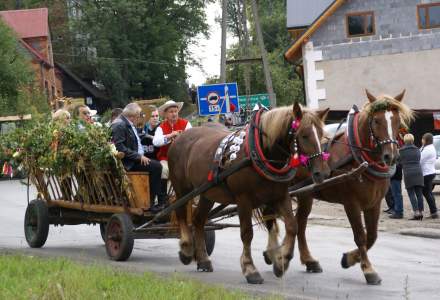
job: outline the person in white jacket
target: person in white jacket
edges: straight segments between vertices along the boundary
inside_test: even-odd
[[[424,183],[423,194],[429,206],[432,218],[438,218],[437,208],[436,206],[435,199],[432,192],[432,182],[435,177],[435,164],[437,156],[436,150],[433,144],[433,135],[430,133],[425,133],[422,138],[421,158],[420,161],[424,178]]]

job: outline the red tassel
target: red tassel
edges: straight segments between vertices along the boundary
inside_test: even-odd
[[[210,170],[208,174],[208,181],[211,181],[209,182],[213,181],[213,177],[214,175],[212,170]]]
[[[298,154],[293,155],[295,156],[291,156],[291,158],[289,164],[291,168],[297,168],[300,164],[300,160],[298,156]]]

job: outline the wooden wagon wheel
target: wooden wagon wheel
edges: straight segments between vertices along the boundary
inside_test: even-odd
[[[128,214],[123,213],[113,215],[108,222],[105,234],[105,241],[106,251],[110,259],[118,261],[123,261],[127,260],[130,256],[132,252],[134,244],[133,231],[133,224],[131,219]]]

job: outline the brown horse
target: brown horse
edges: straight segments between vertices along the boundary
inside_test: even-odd
[[[192,232],[186,221],[186,209],[182,208],[176,211],[180,229],[180,247],[179,256],[183,264],[189,264],[194,256],[197,263],[197,270],[213,272],[212,265],[206,251],[204,236],[204,227],[208,214],[215,202],[227,205],[236,203],[240,222],[241,237],[243,244],[243,252],[241,258],[242,272],[249,283],[262,283],[263,279],[254,265],[251,254],[251,242],[253,237],[252,220],[252,210],[265,205],[280,213],[284,219],[286,234],[281,247],[277,249],[274,262],[274,273],[281,277],[292,259],[297,226],[292,210],[291,201],[288,196],[288,181],[271,180],[256,171],[254,161],[250,164],[234,173],[224,181],[202,194],[193,216],[194,238],[194,247]],[[317,113],[302,109],[296,102],[293,107],[283,107],[262,113],[258,127],[253,123],[246,128],[255,128],[259,131],[258,140],[265,157],[264,163],[272,163],[271,168],[297,170],[293,167],[298,154],[307,155],[311,158],[308,165],[315,181],[319,182],[329,175],[329,167],[323,159],[320,142],[323,132],[322,127],[327,111]],[[198,127],[184,132],[170,147],[168,155],[171,181],[176,193],[177,199],[207,182],[208,175],[212,171],[213,161],[220,143],[231,133],[219,127]],[[249,156],[246,150],[234,144],[236,155],[232,160],[232,153],[226,164],[225,169],[232,167]],[[247,129],[245,145],[247,149],[252,130]]]
[[[334,203],[339,203],[343,205],[352,228],[357,249],[344,253],[341,262],[342,268],[348,268],[360,262],[361,268],[368,284],[380,284],[381,279],[374,269],[367,256],[367,250],[371,248],[376,241],[381,202],[389,187],[389,176],[386,172],[394,165],[398,156],[397,138],[401,125],[407,125],[413,119],[413,113],[407,106],[401,103],[404,92],[394,98],[387,96],[375,97],[367,91],[367,96],[369,101],[353,120],[352,127],[349,123],[346,133],[336,136],[329,150],[331,154],[329,164],[333,169],[342,162],[343,166],[332,172],[332,177],[358,166],[360,158],[368,161],[371,167],[357,180],[353,180],[346,184],[339,184],[325,189],[313,195],[298,197],[298,206],[296,215],[298,222],[298,243],[301,262],[307,266],[307,271],[314,272],[321,272],[322,270],[317,260],[313,258],[308,248],[305,233],[308,216],[311,210],[314,198]],[[363,212],[366,233],[364,229],[360,212]],[[346,159],[351,156],[358,159]],[[348,137],[351,133],[353,138]],[[345,165],[343,161],[345,157]]]

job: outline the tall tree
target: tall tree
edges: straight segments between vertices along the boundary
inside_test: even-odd
[[[291,41],[286,28],[286,1],[262,0],[258,1],[259,9],[260,23],[262,28],[265,45],[268,53],[273,85],[277,100],[278,105],[286,105],[291,103],[295,100],[304,101],[302,81],[294,71],[294,67],[285,62],[283,56],[286,48],[290,45]],[[243,22],[239,22],[239,18],[231,16],[229,26],[231,33],[239,38],[239,43],[231,48],[228,53],[229,59],[239,59],[243,54],[242,31],[242,27]],[[251,93],[253,94],[265,92],[264,76],[261,64],[253,64],[251,67]],[[245,65],[233,65],[228,68],[228,81],[237,81],[239,86],[239,91],[245,91]],[[247,11],[248,20],[251,27],[249,31],[251,35],[251,42],[249,48],[249,56],[256,57],[260,56],[257,43],[255,25],[249,5]],[[242,12],[242,1],[231,1],[228,9],[230,14],[234,14]]]
[[[96,1],[83,1],[80,7],[81,13],[74,27],[78,37],[75,52],[76,57],[86,58],[86,67],[83,71],[94,75],[97,81],[103,85],[112,97],[115,102],[123,103],[132,97],[150,98],[166,95],[181,99],[187,95],[185,66],[190,55],[188,48],[199,33],[207,34],[208,27],[205,18],[204,6],[207,0],[190,0],[182,1],[160,0],[153,1],[149,0],[114,0]]]

